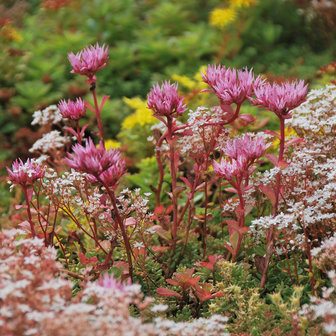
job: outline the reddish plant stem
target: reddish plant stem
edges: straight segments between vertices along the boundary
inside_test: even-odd
[[[69,266],[68,259],[67,259],[65,251],[63,246],[57,234],[55,232],[55,237],[57,240],[62,251],[66,262],[67,268],[69,271]]]
[[[69,203],[67,209],[65,204],[64,207],[65,208],[61,208],[63,212],[64,212],[71,218],[78,228],[79,228],[88,236],[95,241],[96,245],[100,247],[101,250],[106,254],[108,254],[108,252],[103,248],[99,242],[98,238],[97,237],[96,238],[94,234],[92,235],[86,230],[84,228],[79,222],[72,212],[71,211]],[[89,225],[92,232],[92,227],[89,222]]]
[[[274,237],[274,225],[272,225],[268,231],[267,237],[266,250],[266,254],[264,263],[264,267],[262,277],[260,283],[260,288],[264,288],[267,278],[269,263],[273,253]],[[283,159],[284,150],[285,146],[285,119],[280,118],[280,148],[279,152],[278,163],[280,163]],[[275,200],[273,210],[273,217],[275,217],[277,213],[278,209],[281,181],[281,172],[279,172],[276,177],[276,183],[274,191],[275,193]]]
[[[98,243],[98,234],[97,229],[96,222],[94,218],[91,218],[93,223],[93,225],[92,227],[90,219],[87,213],[85,211],[85,216],[86,220],[94,238],[96,246],[98,246],[97,241]],[[85,198],[84,198],[82,193],[80,189],[78,191],[82,201],[85,202]],[[87,199],[89,198],[87,194],[86,195]],[[107,253],[106,251],[103,252]]]
[[[69,204],[67,209],[66,206],[63,208],[61,208],[63,212],[65,212],[73,221],[76,225],[78,227],[87,235],[92,239],[95,240],[95,237],[93,236],[85,229],[83,227],[79,222],[72,212],[71,211],[70,206]]]
[[[286,249],[285,247],[285,251],[284,251],[286,259],[288,274],[291,280],[293,285],[295,285],[295,281],[294,281],[290,267],[289,259],[287,250]]]
[[[132,258],[131,253],[132,255],[131,247],[125,228],[124,224],[121,217],[117,206],[115,194],[114,193],[100,178],[96,176],[97,180],[105,187],[108,193],[111,200],[114,211],[114,214],[118,225],[121,231],[125,246],[128,263],[129,269],[129,274],[131,279],[133,279],[133,269]]]
[[[172,181],[171,191],[173,208],[173,228],[172,232],[173,244],[173,250],[175,249],[176,243],[177,234],[178,218],[178,206],[176,196],[176,186],[177,182],[176,178],[175,157],[175,149],[174,142],[175,140],[173,134],[173,121],[172,117],[167,116],[167,132],[168,130],[167,139],[169,145],[170,161],[170,166]]]
[[[220,128],[219,127],[217,131],[217,135],[213,140],[212,138],[212,142],[210,145],[210,151],[208,152],[206,147],[205,134],[205,129],[203,126],[202,133],[202,137],[204,149],[206,154],[205,153],[204,172],[204,178],[205,182],[204,189],[204,199],[205,197],[204,204],[204,218],[202,230],[203,232],[202,238],[203,254],[203,259],[205,259],[207,247],[207,220],[208,200],[208,180],[207,175],[209,163],[209,157],[210,153],[209,152],[213,150],[215,146],[220,130]]]
[[[189,206],[190,206],[190,200],[189,197],[185,204],[180,215],[180,217],[178,221],[178,226],[180,225],[186,212],[187,211]]]
[[[39,187],[37,191],[33,186],[33,189],[36,195],[36,205],[35,207],[32,201],[31,203],[35,210],[36,208],[37,214],[38,222],[43,233],[44,239],[44,243],[46,248],[48,246],[47,237],[47,227],[48,223],[46,220],[45,223],[47,223],[47,224],[44,230],[43,225],[41,221],[41,217],[40,204],[39,199],[40,201],[40,189]]]
[[[98,105],[96,94],[96,92],[95,87],[92,91],[92,93],[94,101],[95,109],[95,113],[97,121],[97,123],[101,139],[105,147],[104,141],[105,143],[104,136],[103,126],[101,118],[101,113],[100,109]]]
[[[74,277],[72,278],[78,279],[83,281],[86,280],[85,277],[74,272],[72,272],[68,270],[61,269],[60,272],[65,273],[69,276]]]
[[[220,216],[220,220],[222,231],[222,237],[224,237],[224,231],[223,218],[221,208],[220,209],[222,202],[222,179],[220,178],[218,179],[219,187],[218,185],[219,193],[219,200]]]
[[[185,241],[179,258],[178,263],[181,262],[182,259],[188,242],[190,230],[191,225],[192,221],[192,213],[194,209],[194,207],[192,206],[189,207],[188,215],[187,226],[186,230]]]
[[[294,265],[295,275],[297,282],[298,285],[300,285],[300,282],[298,274],[297,262],[296,261],[295,255],[293,255],[293,261]]]
[[[81,144],[82,142],[81,131],[80,129],[78,120],[76,120],[76,124],[77,138],[78,143]]]
[[[50,233],[49,238],[49,243],[50,243],[52,247],[53,245],[53,238],[55,234],[55,230],[57,218],[58,214],[59,206],[55,204],[54,207],[55,208],[54,213],[55,211],[54,219],[53,223],[52,230]]]
[[[47,229],[48,228],[44,229],[41,221],[41,216],[45,223],[49,223],[43,218],[45,217],[41,215],[39,207],[39,201],[38,203],[39,198],[38,193],[36,197],[37,199],[37,205],[36,207],[32,201],[31,204],[34,210],[36,211],[38,219],[37,217],[37,220],[39,225],[44,236],[44,241],[46,248],[47,246],[47,242],[46,233]]]
[[[26,187],[22,187],[24,193],[25,199],[26,204],[27,208],[28,221],[30,225],[32,236],[35,237],[36,235],[36,234],[33,221],[32,222],[32,217],[30,207],[30,203],[28,195],[27,189]]]
[[[308,243],[308,239],[306,229],[304,222],[302,223],[304,232],[306,248],[305,246],[305,252],[308,259],[309,270],[309,274],[312,290],[312,294],[315,295],[316,293],[315,284],[315,280],[313,274],[312,258],[311,251],[311,247],[309,241]]]
[[[198,183],[199,183],[200,175],[201,174],[197,173],[194,180],[192,187],[190,191],[191,194],[190,197],[187,202],[189,204],[189,208],[188,215],[186,232],[184,244],[179,258],[178,263],[180,263],[182,259],[188,242],[191,224],[192,222],[192,214],[194,209],[193,202],[194,197]],[[180,220],[182,220],[182,217],[184,216],[181,216]]]
[[[306,231],[306,227],[304,222],[304,218],[303,217],[302,222],[304,232],[306,248],[305,249],[306,254],[308,258],[310,280],[311,282],[312,292],[314,296],[316,294],[315,283],[315,279],[313,275],[312,257],[311,252],[311,245],[309,241],[308,240],[308,235]],[[307,179],[305,179],[305,190],[307,190]],[[308,170],[307,168],[306,171],[306,176],[309,175]],[[304,202],[304,206],[306,207],[306,202]]]
[[[295,282],[293,278],[291,273],[290,268],[289,261],[287,253],[286,256],[287,268],[286,266],[282,260],[281,259],[279,255],[276,251],[275,249],[274,252],[278,258],[279,262],[282,266],[283,268],[289,276],[293,286],[295,286]]]
[[[159,171],[159,181],[157,189],[155,190],[156,202],[156,207],[160,206],[161,200],[161,193],[164,177],[164,170],[161,158],[161,153],[159,149],[161,146],[163,142],[164,138],[164,134],[163,134],[157,143],[156,147],[156,151],[155,156],[156,154],[156,159]]]
[[[243,197],[243,193],[241,188],[242,182],[242,180],[237,178],[237,183],[231,183],[237,191],[238,196],[239,200],[239,206],[240,210],[238,216],[238,225],[240,228],[245,226],[245,202]],[[232,256],[233,261],[235,261],[239,251],[242,240],[243,235],[239,232],[238,233],[238,239],[237,243],[236,248]]]
[[[203,231],[202,242],[203,248],[203,259],[205,259],[207,248],[207,219],[208,201],[208,183],[207,176],[205,173],[205,186],[204,184],[205,192],[205,199],[204,212]]]
[[[241,105],[242,103],[238,104],[237,104],[235,113],[234,114],[230,119],[223,124],[223,125],[227,125],[235,121],[238,117],[240,111]]]
[[[282,161],[284,152],[285,142],[285,120],[282,118],[280,118],[280,143],[279,158],[279,162]]]

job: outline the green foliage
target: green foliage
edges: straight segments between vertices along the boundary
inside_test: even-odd
[[[151,188],[152,184],[156,182],[159,178],[159,174],[157,165],[155,157],[149,158],[144,158],[135,166],[139,169],[138,173],[131,174],[126,177],[131,182],[133,186],[141,189],[143,193],[151,193],[153,192]],[[151,195],[150,200],[153,205],[154,199],[154,195]],[[168,178],[169,174],[166,174],[167,179]]]

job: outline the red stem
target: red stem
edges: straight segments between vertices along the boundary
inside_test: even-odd
[[[95,109],[95,113],[97,121],[99,131],[101,139],[103,142],[104,145],[104,135],[103,126],[101,118],[101,112],[98,105],[95,89],[93,89],[92,92],[94,101]],[[105,148],[105,145],[104,146]]]
[[[161,198],[160,199],[161,193],[164,177],[164,170],[163,165],[161,159],[161,153],[159,149],[161,146],[163,142],[164,138],[164,134],[163,134],[157,143],[156,148],[156,159],[159,170],[159,181],[158,186],[155,192],[156,194],[156,207],[161,205],[160,204]]]
[[[267,276],[269,265],[269,263],[273,253],[274,235],[274,225],[272,225],[268,231],[267,237],[266,250],[266,254],[264,264],[264,268],[262,276],[260,283],[260,288],[264,287],[267,280]],[[282,162],[284,152],[285,142],[285,120],[282,118],[280,118],[280,148],[279,152],[278,163]],[[273,217],[277,215],[280,192],[281,176],[281,172],[279,172],[276,177],[275,196],[275,203],[273,209]]]
[[[78,120],[76,120],[76,124],[77,138],[78,143],[81,144],[82,142],[81,131],[79,125]]]
[[[233,186],[237,189],[237,192],[238,196],[240,204],[239,205],[241,212],[239,212],[238,225],[240,227],[244,227],[245,225],[245,203],[241,187],[242,183],[242,179],[237,179],[237,184]],[[236,248],[232,257],[233,259],[234,262],[238,254],[242,240],[243,235],[239,232],[238,231],[239,236]]]
[[[30,207],[30,204],[28,196],[27,189],[26,187],[22,187],[24,193],[25,199],[25,200],[27,207],[28,221],[30,225],[31,231],[31,232],[34,238],[36,235],[36,231],[35,233],[34,225],[32,219]]]
[[[172,117],[168,116],[167,119],[167,127],[168,131],[167,140],[169,145],[170,161],[170,167],[172,179],[172,185],[171,192],[172,196],[173,212],[173,226],[172,235],[174,247],[175,247],[176,243],[177,232],[178,220],[178,207],[175,193],[176,189],[177,180],[176,179],[175,158],[174,140],[173,135],[173,121]]]
[[[68,271],[69,270],[69,266],[68,259],[67,259],[65,251],[63,246],[59,238],[55,232],[55,236],[63,253],[67,266]]]
[[[190,198],[188,198],[187,204],[189,204],[189,209],[188,213],[187,226],[186,231],[185,240],[180,256],[178,263],[182,260],[186,247],[186,246],[188,242],[190,229],[192,221],[192,213],[194,209],[193,201],[197,185],[198,185],[200,177],[200,175],[201,174],[197,173],[194,180],[193,185],[190,191],[191,195]],[[181,215],[180,221],[181,221],[183,216]],[[183,210],[187,210],[186,206]]]
[[[204,188],[205,192],[205,199],[204,212],[203,231],[203,239],[202,243],[203,247],[203,259],[205,259],[207,247],[207,219],[208,201],[208,183],[207,176],[205,173],[205,184]],[[207,167],[207,164],[206,165]]]
[[[133,268],[130,243],[122,220],[116,203],[116,198],[113,191],[98,177],[96,176],[97,180],[105,187],[108,193],[112,203],[114,210],[114,214],[118,225],[121,231],[123,238],[125,246],[127,257],[129,268],[129,274],[132,280],[133,278]]]

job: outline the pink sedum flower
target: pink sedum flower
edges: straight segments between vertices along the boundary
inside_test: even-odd
[[[213,161],[213,164],[212,164],[214,172],[219,176],[231,182],[233,178],[242,175],[246,171],[247,167],[247,163],[244,157],[240,156],[236,159],[228,160],[223,158],[219,164],[217,161]]]
[[[256,79],[252,69],[248,72],[247,68],[240,70],[232,69],[219,65],[209,65],[205,73],[202,73],[203,81],[211,87],[211,89],[203,91],[207,92],[213,92],[216,94],[222,105],[230,105],[233,103],[240,105],[250,96],[254,93],[254,88],[260,86],[263,82],[262,78],[259,75]]]
[[[297,107],[305,101],[307,93],[308,88],[308,84],[305,85],[303,79],[302,81],[287,82],[280,84],[272,83],[274,84],[266,83],[254,89],[255,94],[256,98],[250,98],[251,103],[265,108],[277,114],[278,117],[286,119],[291,118],[290,111]]]
[[[106,185],[110,187],[116,188],[118,184],[118,182],[122,176],[126,171],[126,163],[125,159],[120,157],[118,161],[117,161],[108,169],[102,173],[99,177],[104,183]]]
[[[59,104],[58,103],[58,107],[63,118],[77,121],[83,117],[86,113],[86,107],[84,102],[81,98],[77,98],[75,102],[70,100],[70,98],[67,103],[65,100],[61,100]]]
[[[106,150],[101,142],[99,147],[95,146],[91,138],[89,138],[85,146],[76,143],[72,148],[75,154],[68,154],[68,158],[66,158],[66,162],[70,167],[89,175],[93,182],[99,182],[103,181],[106,186],[115,187],[118,181],[126,171],[125,166],[125,159],[121,157],[119,149],[112,149]]]
[[[178,86],[176,83],[172,84],[166,81],[160,87],[158,83],[151,89],[148,95],[147,102],[148,108],[154,112],[154,116],[167,116],[178,118],[176,117],[181,116],[186,109],[186,107],[183,103],[184,98],[179,96],[177,90]]]
[[[99,47],[98,42],[96,45],[85,48],[76,54],[72,53],[69,53],[68,58],[71,64],[73,69],[70,73],[75,73],[87,76],[87,77],[91,78],[100,70],[106,67],[108,59],[108,52],[109,48],[104,45]]]
[[[9,180],[14,184],[18,184],[25,188],[25,187],[33,185],[37,180],[43,178],[45,173],[45,169],[40,166],[33,160],[28,159],[24,164],[21,159],[17,159],[12,165],[12,171],[7,166],[7,170],[9,175]]]
[[[112,276],[114,275],[110,275],[107,273],[105,273],[103,277],[102,275],[97,282],[98,285],[107,289],[115,290],[117,291],[126,292],[126,287],[132,285],[130,277],[126,282],[118,281]]]
[[[228,156],[229,158],[237,160],[239,156],[243,156],[248,163],[251,164],[257,159],[264,155],[265,152],[269,145],[267,145],[262,137],[257,137],[253,138],[247,134],[232,140],[228,140],[225,145],[222,149],[224,155]]]
[[[268,146],[264,141],[262,137],[253,138],[246,134],[242,136],[232,140],[228,140],[226,144],[222,149],[224,155],[228,157],[227,159],[222,159],[220,163],[214,161],[213,166],[214,172],[218,175],[231,182],[233,178],[241,177],[246,176],[251,172],[250,167],[255,161],[265,154],[265,152]]]

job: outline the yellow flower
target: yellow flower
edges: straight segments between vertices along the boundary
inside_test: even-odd
[[[2,27],[2,28],[0,31],[0,33],[6,41],[21,41],[22,39],[22,37],[18,31],[9,23]]]
[[[193,78],[197,81],[198,85],[199,86],[197,86],[199,90],[207,89],[208,87],[208,85],[204,82],[202,77],[202,73],[205,73],[208,66],[206,65],[202,65],[204,66],[201,66],[194,76]],[[203,94],[204,96],[204,93]]]
[[[299,137],[293,128],[285,128],[285,139]],[[276,149],[279,145],[280,144],[280,140],[277,138],[276,137],[273,141],[271,148]]]
[[[156,123],[157,119],[152,116],[152,111],[147,108],[147,104],[146,101],[142,100],[141,99],[137,97],[133,98],[128,98],[124,97],[123,100],[130,107],[136,111],[132,114],[133,115],[128,116],[123,120],[122,125],[122,129],[124,130],[128,130],[133,128],[138,125],[142,126],[147,125],[152,125]]]
[[[111,139],[108,139],[104,141],[104,145],[107,150],[110,149],[116,148],[120,148],[121,147],[121,143],[115,140]],[[100,143],[96,145],[97,149],[100,145]]]
[[[150,157],[149,157],[141,159],[141,161],[140,165],[144,166],[143,165],[149,166],[156,163],[156,157],[154,156]]]
[[[231,6],[240,8],[243,7],[250,7],[250,6],[255,4],[256,2],[256,0],[231,0],[230,3],[231,1]]]
[[[216,27],[221,28],[222,28],[228,25],[234,21],[236,16],[236,12],[235,9],[231,8],[219,9],[221,8],[215,8],[210,14],[210,24]]]
[[[183,86],[191,90],[195,89],[197,83],[188,77],[187,76],[183,76],[175,74],[174,74],[171,76],[172,80],[177,82]]]
[[[112,139],[107,139],[109,140],[105,140],[104,145],[105,143],[105,147],[107,150],[111,148],[111,149],[115,148],[119,148],[121,147],[121,143],[117,141]]]
[[[172,80],[177,82],[186,88],[192,91],[193,90],[202,90],[207,88],[207,84],[203,82],[202,76],[201,72],[205,72],[205,71],[207,67],[205,65],[200,67],[200,69],[196,72],[194,76],[190,78],[186,76],[182,76],[180,75],[174,74],[171,76]]]
[[[146,108],[146,102],[141,99],[138,97],[130,98],[124,97],[123,100],[127,105],[136,110],[139,109]]]

